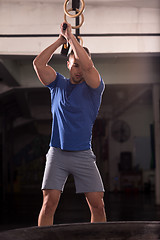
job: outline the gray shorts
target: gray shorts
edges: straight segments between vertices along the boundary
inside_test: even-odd
[[[69,174],[72,174],[74,178],[76,189],[76,193],[95,192],[103,192],[104,188],[101,177],[96,164],[96,158],[94,154],[91,149],[83,151],[64,151],[58,148],[50,147],[50,148],[46,156],[46,163],[43,180],[42,185],[42,190],[47,189],[54,189],[59,190],[63,192],[64,186]]]

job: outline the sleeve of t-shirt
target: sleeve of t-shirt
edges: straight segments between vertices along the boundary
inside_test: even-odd
[[[50,90],[50,91],[59,85],[61,85],[62,81],[64,81],[65,77],[64,79],[64,76],[57,72],[56,73],[56,79],[48,85],[46,85]]]
[[[91,91],[94,95],[98,95],[102,94],[105,88],[105,85],[103,80],[101,76],[100,75],[101,82],[100,80],[100,85],[96,88],[91,88],[90,86]]]

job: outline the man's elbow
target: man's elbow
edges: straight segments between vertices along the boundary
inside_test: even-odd
[[[39,60],[40,59],[35,58],[33,61],[33,65],[34,69],[40,69],[44,66],[43,65]]]
[[[33,67],[36,68],[39,66],[39,62],[37,58],[36,57],[33,61]]]
[[[33,65],[34,69],[37,69],[37,62],[36,57],[33,61]]]

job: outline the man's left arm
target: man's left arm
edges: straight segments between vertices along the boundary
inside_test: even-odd
[[[67,23],[67,28],[64,32],[62,25],[61,26],[61,31],[64,36],[67,40],[71,46],[72,50],[73,49],[76,60],[78,61],[81,67],[84,74],[84,79],[89,86],[93,88],[95,88],[99,87],[101,79],[99,73],[95,67],[90,56],[89,56],[85,50],[79,43],[76,38],[71,32],[71,25]]]

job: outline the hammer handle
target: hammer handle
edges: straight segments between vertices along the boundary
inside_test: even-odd
[[[63,30],[66,30],[67,28],[67,24],[65,22],[63,25]]]

